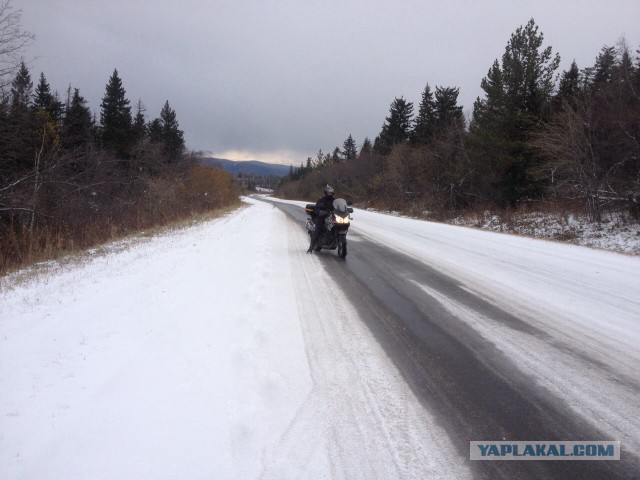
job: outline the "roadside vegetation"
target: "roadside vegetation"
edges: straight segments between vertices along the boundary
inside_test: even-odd
[[[470,118],[466,118],[457,102],[458,87],[425,85],[416,113],[413,103],[402,97],[393,100],[380,132],[372,142],[368,137],[359,145],[350,134],[341,147],[308,159],[280,182],[276,190],[277,197],[306,199],[316,198],[324,183],[331,183],[338,192],[362,206],[397,211],[420,217],[446,221],[466,216],[507,215],[536,211],[574,213],[596,223],[615,217],[623,222],[638,223],[640,215],[640,50],[633,54],[623,37],[613,46],[604,46],[596,56],[594,64],[580,68],[574,61],[568,70],[558,73],[560,57],[544,44],[543,34],[532,19],[512,33],[501,59],[496,59],[481,82],[484,96],[476,100]]]
[[[239,188],[232,176],[222,170],[201,166],[187,151],[176,113],[167,100],[157,118],[147,119],[142,101],[132,108],[117,69],[108,80],[98,115],[94,115],[78,88],[69,87],[62,96],[51,88],[43,72],[35,80],[19,54],[35,37],[21,30],[19,13],[7,0],[0,5],[0,274],[29,264],[100,244],[140,230],[177,222],[191,216],[207,214],[239,202]]]

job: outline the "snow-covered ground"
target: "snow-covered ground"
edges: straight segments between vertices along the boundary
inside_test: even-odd
[[[481,215],[470,215],[459,217],[449,222],[454,225],[470,226],[496,232],[513,233],[520,234],[536,238],[551,239],[578,245],[631,254],[640,254],[640,223],[632,221],[625,215],[617,213],[605,213],[601,222],[591,222],[584,215],[566,214],[544,214],[540,213],[512,214],[506,219],[486,211]]]
[[[451,444],[435,413],[420,403],[323,266],[322,258],[305,254],[307,235],[291,219],[268,203],[248,199],[249,206],[223,218],[154,237],[115,245],[111,252],[85,256],[81,262],[49,266],[45,274],[15,274],[2,280],[0,295],[0,479],[133,478],[471,478],[468,463]],[[526,375],[569,403],[578,415],[622,441],[622,451],[640,449],[640,416],[637,406],[637,389],[628,386],[640,367],[640,258],[573,246],[355,210],[353,232],[400,250],[460,281],[461,287],[516,313],[554,338],[552,342],[514,331],[446,298],[425,284],[420,287],[507,355]],[[594,368],[588,357],[607,368]]]
[[[21,274],[5,279],[0,297],[0,479],[89,479],[301,478],[423,478],[430,475],[470,478],[461,459],[450,456],[453,450],[440,426],[423,409],[337,287],[324,273],[320,259],[305,255],[307,235],[281,212],[266,203],[251,201],[251,206],[221,219],[115,248],[118,252],[92,256],[79,265],[49,266],[49,273],[20,280]]]
[[[640,352],[640,257],[537,239],[403,218],[360,210],[354,222],[354,229],[375,240],[394,247],[458,280],[462,288],[511,312],[550,337],[540,338],[512,329],[450,300],[426,285],[423,290],[492,343],[518,366],[522,372],[568,404],[584,420],[622,442],[623,448],[634,453],[640,451],[640,411],[638,403]]]

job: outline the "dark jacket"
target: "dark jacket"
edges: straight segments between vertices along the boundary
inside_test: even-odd
[[[333,195],[325,195],[316,202],[315,211],[316,215],[320,217],[325,217],[329,213],[333,211],[333,203],[334,199]]]

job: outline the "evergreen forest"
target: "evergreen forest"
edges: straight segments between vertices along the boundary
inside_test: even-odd
[[[359,146],[351,135],[330,153],[319,152],[297,168],[291,166],[289,175],[280,182],[276,194],[285,198],[315,199],[326,182],[335,187],[337,193],[365,206],[401,211],[422,217],[448,219],[472,209],[505,210],[529,209],[583,212],[592,221],[599,222],[604,212],[619,212],[632,221],[638,221],[640,212],[640,50],[633,53],[623,38],[613,46],[604,46],[595,56],[595,64],[581,67],[574,61],[568,70],[559,72],[560,55],[544,44],[544,36],[532,18],[512,34],[500,59],[495,60],[481,81],[484,97],[476,99],[469,119],[458,102],[459,87],[425,85],[417,106],[403,97],[393,99],[380,131],[373,141],[366,137]]]
[[[213,211],[239,202],[239,190],[231,175],[219,169],[201,166],[187,150],[175,111],[167,100],[156,118],[148,119],[141,99],[133,108],[116,68],[107,80],[97,119],[79,90],[70,86],[62,96],[51,88],[44,72],[34,79],[20,55],[34,37],[20,28],[20,14],[6,0],[0,8],[0,108],[0,273],[42,259],[56,258],[66,252],[89,247],[124,235]]]

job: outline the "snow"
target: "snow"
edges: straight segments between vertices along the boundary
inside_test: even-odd
[[[6,292],[2,304],[2,407],[12,416],[2,416],[2,478],[194,478],[208,472],[232,472],[233,455],[246,456],[253,435],[252,416],[262,416],[259,435],[273,429],[271,416],[260,410],[257,395],[264,396],[264,405],[276,405],[284,398],[302,400],[308,380],[296,366],[303,352],[299,330],[295,330],[295,304],[266,301],[278,288],[291,288],[285,276],[277,285],[267,280],[283,252],[272,252],[259,235],[245,235],[244,248],[255,253],[236,263],[230,253],[236,249],[237,235],[246,233],[249,222],[267,235],[274,226],[244,213],[130,247],[127,251],[95,259],[83,268],[70,270]],[[279,371],[288,364],[287,372],[300,378],[300,382],[286,387]],[[256,362],[253,357],[264,350],[279,350],[278,356],[264,355],[264,361]]]
[[[250,206],[224,218],[153,237],[113,245],[113,252],[87,254],[79,263],[49,264],[44,274],[22,272],[4,279],[0,300],[0,479],[30,478],[153,479],[194,478],[423,478],[424,474],[453,478],[471,478],[463,462],[447,453],[454,449],[435,419],[427,414],[336,285],[323,272],[321,260],[304,254],[308,240],[304,231],[271,205],[249,200]]]
[[[308,236],[294,221],[268,203],[247,199],[248,206],[220,219],[108,246],[88,253],[77,262],[49,263],[43,272],[19,272],[2,280],[0,295],[0,479],[117,478],[472,478],[467,462],[456,452],[434,413],[419,402],[335,282],[325,273],[321,258],[304,254]],[[576,246],[403,218],[355,209],[352,234],[388,245],[458,279],[461,287],[518,315],[553,338],[553,342],[514,330],[453,301],[424,284],[421,289],[490,341],[516,363],[520,371],[565,401],[579,414],[631,450],[640,448],[636,382],[640,358],[640,258]],[[607,368],[593,368],[590,358]]]
[[[621,442],[631,451],[640,451],[640,412],[637,405],[638,373],[640,361],[640,257],[531,238],[423,221],[356,209],[350,232],[394,248],[458,280],[461,288],[512,313],[549,336],[550,340],[520,332],[451,301],[428,286],[421,286],[423,290],[513,360],[523,373],[568,403],[575,413]],[[288,202],[301,206],[305,202]]]
[[[450,222],[454,225],[474,226],[486,230],[497,232],[514,233],[531,237],[557,240],[578,245],[631,254],[640,254],[640,223],[628,220],[627,215],[612,212],[603,214],[602,222],[591,222],[584,215],[543,213],[511,213],[508,218],[502,218],[485,210],[482,216],[476,215],[459,216]]]

